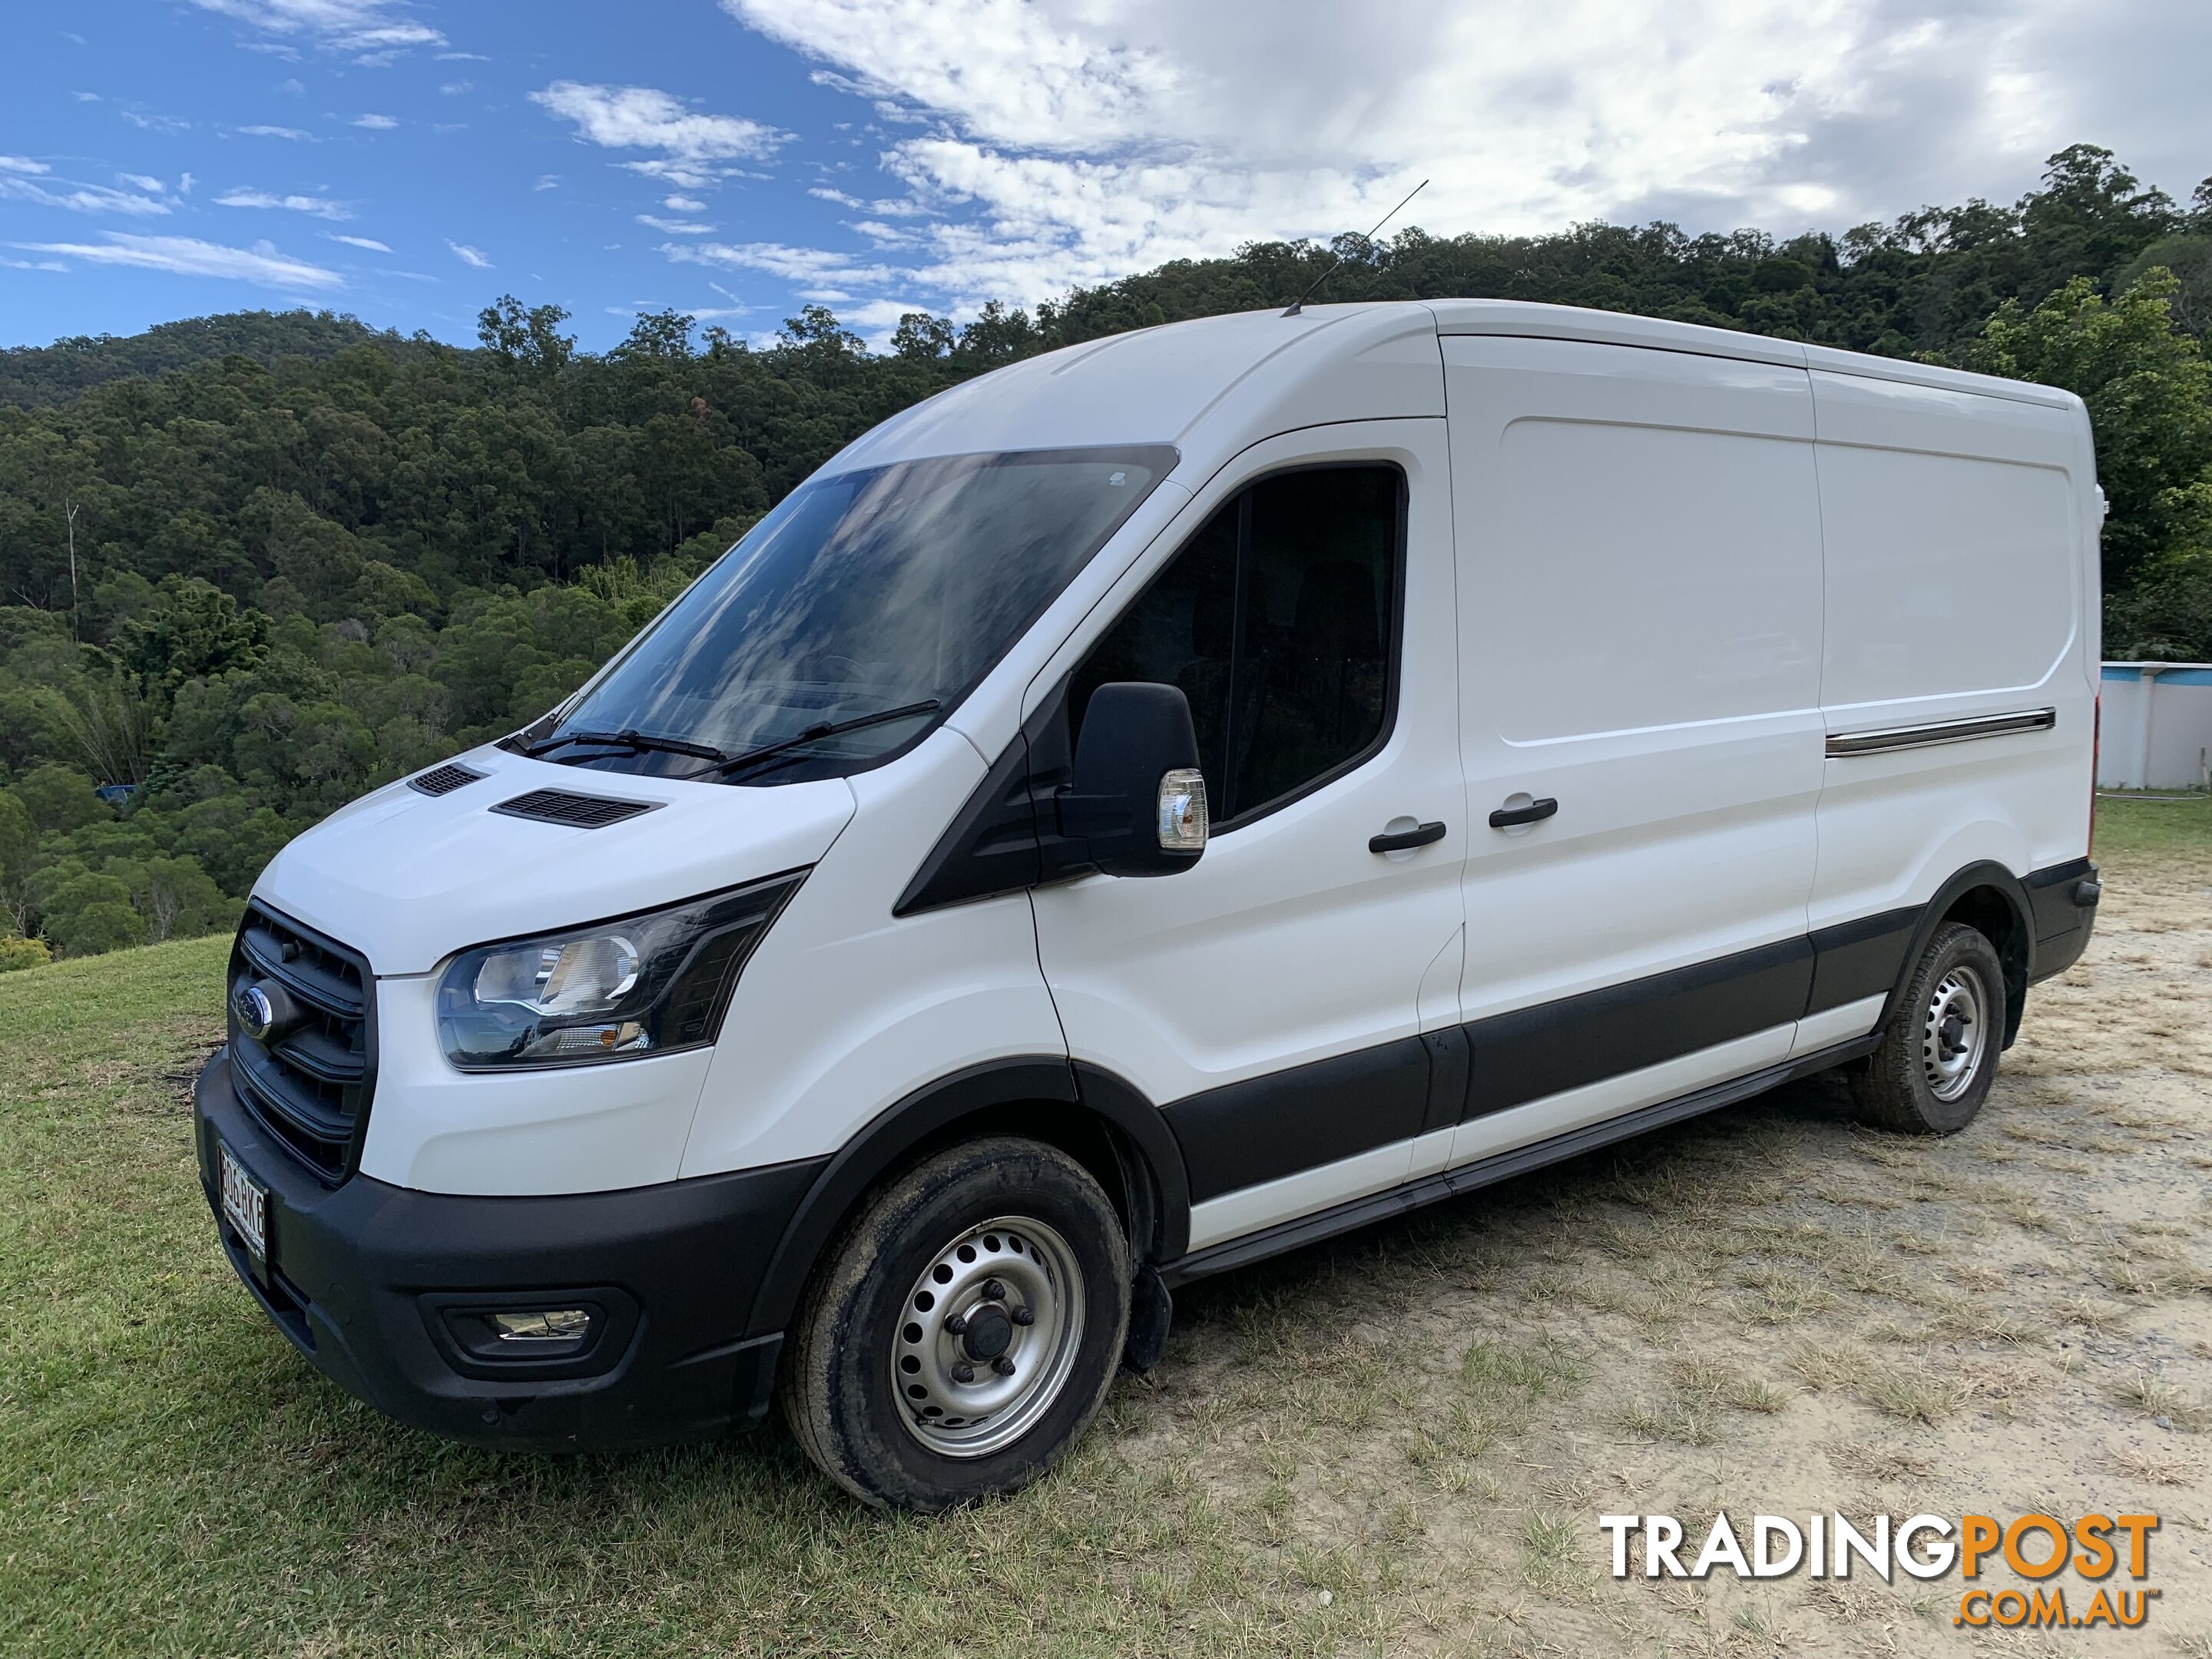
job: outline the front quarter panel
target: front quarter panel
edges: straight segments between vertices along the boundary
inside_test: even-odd
[[[891,909],[922,860],[987,770],[981,756],[959,732],[942,727],[907,757],[850,780],[859,805],[849,825],[786,908],[744,970],[714,1050],[681,1168],[686,1177],[833,1152],[882,1110],[927,1084],[981,1062],[1012,1057],[1065,1057],[1066,1045],[1038,965],[1030,897],[1021,893],[896,918]]]
[[[568,1194],[641,1187],[675,1179],[712,1051],[702,1048],[605,1064],[465,1073],[447,1062],[435,1032],[435,974],[382,978],[377,982],[378,1075],[360,1166],[362,1174],[392,1185],[432,1193],[481,1195]]]

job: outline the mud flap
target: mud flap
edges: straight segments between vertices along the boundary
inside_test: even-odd
[[[1162,1358],[1172,1322],[1172,1298],[1169,1289],[1156,1268],[1149,1262],[1139,1264],[1132,1285],[1130,1316],[1123,1361],[1131,1370],[1141,1375],[1152,1371]]]

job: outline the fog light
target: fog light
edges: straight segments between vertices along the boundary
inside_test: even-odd
[[[501,1343],[530,1344],[575,1342],[589,1332],[591,1319],[590,1311],[581,1309],[498,1312],[489,1315],[489,1322]]]
[[[605,1308],[580,1297],[574,1304],[531,1308],[501,1308],[496,1305],[447,1305],[440,1311],[443,1324],[455,1346],[470,1358],[492,1365],[562,1362],[582,1358],[599,1344],[606,1321]]]

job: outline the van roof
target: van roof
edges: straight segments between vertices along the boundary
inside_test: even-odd
[[[1275,309],[1219,315],[1121,333],[1024,360],[950,389],[888,420],[841,453],[826,470],[836,471],[933,455],[1140,442],[1176,444],[1206,470],[1253,441],[1306,424],[1444,414],[1438,335],[1501,335],[1616,343],[1771,363],[1986,395],[2057,408],[2078,404],[2071,393],[2022,382],[1714,327],[1591,309],[1510,301],[1457,299],[1310,306],[1293,319]]]
[[[1506,335],[1629,344],[1797,367],[1897,382],[1952,389],[2054,407],[2069,407],[2078,401],[2072,393],[2044,386],[1938,366],[1701,325],[1572,307],[1503,300],[1449,299],[1420,302],[1431,312],[1442,335]]]

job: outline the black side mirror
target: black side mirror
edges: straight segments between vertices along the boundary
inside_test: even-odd
[[[1061,832],[1085,843],[1088,860],[1105,873],[1119,876],[1160,876],[1189,868],[1202,854],[1208,831],[1207,805],[1193,720],[1187,699],[1179,688],[1155,683],[1122,682],[1098,686],[1085,711],[1068,790],[1059,797]]]

